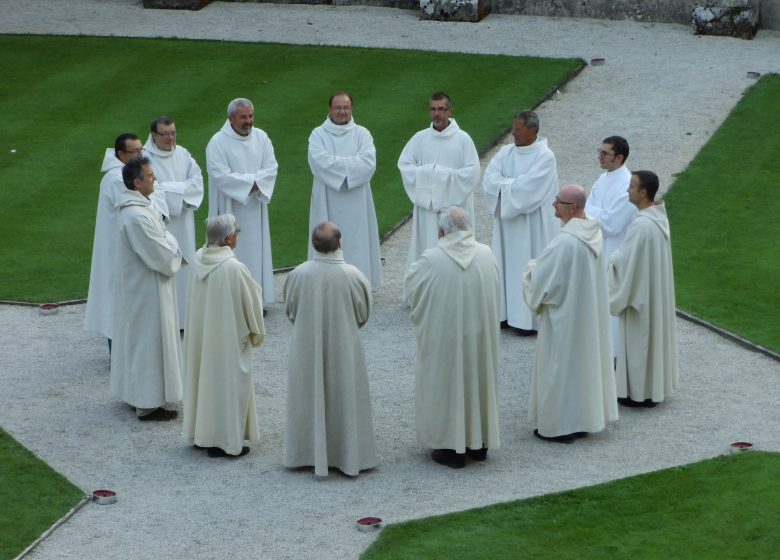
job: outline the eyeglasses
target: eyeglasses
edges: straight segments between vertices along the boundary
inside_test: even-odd
[[[173,131],[169,131],[162,133],[161,133],[154,131],[152,133],[158,136],[167,137],[171,137],[171,138],[176,136],[176,132],[174,129]]]
[[[119,150],[125,153],[132,154],[139,154],[143,153],[144,149],[143,147],[140,148],[128,150],[127,149],[123,150]]]
[[[573,205],[577,203],[574,202],[562,201],[556,195],[555,199],[554,204],[558,205],[559,204]]]
[[[599,157],[615,156],[617,154],[615,153],[609,153],[603,150],[599,149],[597,149],[597,153]]]

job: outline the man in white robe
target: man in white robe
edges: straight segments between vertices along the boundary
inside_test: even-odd
[[[329,99],[329,114],[322,125],[314,129],[309,137],[308,160],[313,176],[313,181],[309,221],[309,232],[325,220],[337,223],[342,231],[342,250],[345,261],[357,267],[366,277],[373,288],[381,286],[381,260],[377,221],[370,182],[376,168],[376,153],[372,136],[366,128],[355,124],[352,115],[352,98],[347,92],[337,92]],[[309,259],[314,257],[315,249],[309,245]]]
[[[340,247],[341,234],[336,224],[324,221],[311,233],[316,256],[292,271],[287,278],[284,291],[287,315],[293,326],[289,355],[287,402],[287,420],[284,438],[284,466],[292,468],[313,465],[315,476],[328,476],[328,467],[335,467],[347,476],[357,476],[361,470],[371,469],[377,465],[369,387],[363,345],[358,331],[368,320],[372,302],[370,285],[364,275],[355,267],[345,262]]]
[[[620,320],[620,338],[616,374],[618,402],[626,406],[654,407],[679,387],[674,283],[669,224],[664,203],[655,199],[659,184],[657,175],[649,171],[635,171],[632,176],[628,192],[629,201],[637,207],[638,212],[622,243],[612,255],[608,275],[611,311]]]
[[[234,457],[246,455],[250,449],[244,442],[257,442],[259,433],[252,377],[252,349],[263,342],[265,335],[262,313],[262,292],[246,267],[236,259],[234,252],[240,231],[232,214],[223,214],[207,220],[207,244],[197,252],[192,263],[184,339],[184,365],[185,373],[183,430],[187,442],[206,449],[210,457]]]
[[[273,194],[278,167],[270,139],[264,131],[253,127],[254,111],[252,103],[248,99],[236,98],[228,106],[228,118],[220,130],[210,140],[206,149],[207,168],[209,179],[209,218],[224,213],[232,213],[242,231],[242,243],[235,251],[237,259],[248,267],[254,279],[261,285],[265,303],[274,302],[275,298],[269,220],[267,207]]]
[[[479,182],[481,170],[478,153],[470,136],[458,126],[457,122],[451,117],[453,109],[449,96],[438,91],[429,99],[429,114],[432,126],[416,133],[405,146],[399,158],[398,165],[406,192],[413,205],[412,232],[408,261],[409,268],[427,248],[436,247],[438,236],[437,211],[448,206],[457,205],[464,209],[472,224],[474,215],[473,192]]]
[[[597,221],[587,218],[584,212],[586,198],[584,189],[577,185],[566,185],[554,200],[555,216],[561,219],[564,226],[539,257],[529,262],[524,272],[523,285],[525,298],[531,310],[540,316],[536,355],[530,392],[529,419],[537,426],[533,435],[543,440],[569,444],[590,432],[602,431],[608,422],[617,420],[617,403],[609,331],[609,307],[606,279],[606,269],[603,263],[603,237]]]
[[[489,211],[493,216],[493,228],[491,248],[498,264],[501,279],[499,317],[502,328],[508,328],[518,336],[534,336],[537,331],[537,319],[523,300],[521,287],[524,268],[530,260],[540,255],[549,242],[560,229],[551,206],[558,189],[558,181],[555,155],[548,147],[546,138],[538,137],[539,119],[534,111],[523,111],[516,116],[513,122],[514,143],[505,146],[492,158],[485,171],[482,183],[485,193],[485,201]]]
[[[175,239],[166,229],[158,211],[152,207],[149,197],[154,189],[155,178],[150,161],[146,158],[133,158],[123,167],[122,174],[127,189],[119,195],[115,255],[113,334],[113,351],[111,357],[111,393],[117,398],[134,407],[139,420],[171,420],[177,416],[177,411],[163,408],[166,403],[179,402],[182,397],[181,364],[182,357],[175,294],[174,276],[185,261]]]
[[[608,264],[611,255],[623,240],[629,225],[636,215],[636,208],[628,199],[627,192],[632,173],[624,166],[629,154],[629,146],[627,141],[619,136],[611,136],[604,139],[598,151],[598,161],[604,172],[593,185],[587,199],[585,210],[586,215],[599,222],[604,240],[604,263]],[[616,358],[619,340],[617,317],[611,317],[611,336],[613,356]]]
[[[467,454],[472,460],[485,461],[489,449],[499,449],[498,401],[499,339],[498,310],[499,282],[497,265],[489,247],[476,241],[466,211],[453,205],[441,211],[439,218],[439,238],[437,246],[426,250],[418,261],[413,264],[406,277],[405,286],[411,308],[411,318],[417,338],[416,377],[416,423],[419,442],[432,450],[432,460],[452,468],[463,468]]]
[[[169,215],[168,231],[175,237],[186,260],[191,262],[195,253],[195,234],[194,213],[199,207],[203,199],[204,191],[201,169],[187,149],[177,144],[177,132],[175,123],[170,117],[160,116],[151,123],[151,132],[144,147],[145,153],[152,163],[158,183],[155,189],[165,196]],[[189,275],[189,270],[186,266],[176,276],[177,303],[180,327],[185,325],[184,316]]]
[[[106,149],[101,169],[105,174],[100,184],[91,265],[89,287],[85,315],[84,331],[99,333],[107,338],[110,352],[112,341],[114,269],[114,256],[116,241],[116,225],[118,210],[117,205],[120,195],[127,190],[122,178],[122,168],[132,157],[140,157],[143,153],[143,146],[138,136],[132,133],[123,133],[116,138],[114,148]],[[152,205],[162,214],[168,214],[164,198],[151,193]]]

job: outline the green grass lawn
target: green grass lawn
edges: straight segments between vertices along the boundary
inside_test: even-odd
[[[372,131],[377,149],[378,168],[372,185],[382,234],[390,229],[411,210],[396,167],[399,152],[414,132],[428,126],[427,99],[432,92],[443,89],[453,97],[455,117],[481,150],[511,123],[512,114],[530,106],[583,63],[577,59],[547,59],[438,53],[414,51],[152,39],[30,36],[0,36],[0,179],[0,222],[7,241],[0,250],[6,273],[0,286],[0,300],[59,301],[86,297],[102,156],[120,132],[136,132],[145,142],[152,118],[165,113],[176,119],[179,142],[192,152],[206,176],[205,145],[226,119],[226,104],[235,97],[249,97],[255,104],[255,125],[267,131],[273,142],[280,170],[270,211],[275,268],[298,264],[306,258],[311,177],[306,155],[308,135],[326,118],[328,97],[334,90],[346,89],[353,95],[355,120]],[[206,215],[205,201],[196,218],[200,224]]]
[[[780,175],[780,75],[766,75],[748,91],[729,116],[684,172],[677,179],[666,198],[672,231],[677,303],[678,307],[780,353],[780,219],[780,197],[777,189]]]
[[[602,485],[388,526],[362,556],[363,560],[438,559],[467,558],[471,560],[530,559],[582,560],[627,559],[657,559],[694,560],[733,559],[768,560],[776,558],[780,549],[780,483],[780,454],[752,452],[728,456],[612,482]]]
[[[84,493],[22,446],[0,428],[0,560],[14,558],[84,497]]]

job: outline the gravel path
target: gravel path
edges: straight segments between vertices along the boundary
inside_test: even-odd
[[[291,331],[277,302],[266,321],[268,340],[255,354],[255,382],[263,441],[248,457],[234,461],[210,459],[183,444],[180,424],[141,425],[126,407],[110,398],[105,340],[82,331],[84,306],[67,306],[54,316],[40,316],[34,308],[0,305],[0,425],[85,491],[108,487],[118,492],[119,502],[109,507],[89,504],[37,548],[32,559],[167,558],[210,559],[214,558],[325,559],[356,558],[374,537],[354,529],[356,518],[377,514],[389,523],[583,486],[717,456],[738,438],[754,442],[762,449],[780,451],[780,363],[744,349],[694,325],[678,321],[682,388],[676,396],[653,410],[620,410],[620,420],[606,431],[566,447],[535,441],[525,414],[535,342],[502,332],[500,398],[502,447],[486,461],[456,472],[433,464],[415,441],[413,410],[414,337],[400,296],[409,232],[404,227],[383,245],[386,285],[375,293],[375,312],[363,332],[372,386],[379,467],[352,480],[336,474],[318,481],[306,470],[288,471],[280,465],[284,417],[287,342]],[[199,38],[369,46],[567,57],[607,56],[607,65],[587,68],[565,91],[540,107],[541,131],[558,157],[560,181],[591,185],[600,172],[594,150],[605,135],[622,134],[631,144],[630,167],[657,170],[665,189],[698,151],[752,82],[745,72],[780,72],[780,33],[761,31],[754,41],[693,36],[687,26],[491,15],[480,24],[452,24],[417,20],[416,13],[384,8],[214,3],[199,12],[145,11],[137,0],[0,0],[0,33],[84,34]],[[489,216],[478,216],[477,237],[489,240]]]

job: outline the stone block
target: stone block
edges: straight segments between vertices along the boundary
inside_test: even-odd
[[[692,12],[692,25],[696,34],[707,35],[732,36],[747,39],[752,39],[758,30],[760,17],[760,0],[707,0],[702,4],[696,5]]]
[[[489,14],[491,9],[491,4],[490,0],[420,0],[420,7],[421,19],[429,20],[471,22],[477,22]]]
[[[209,4],[212,0],[143,0],[143,8],[164,9],[179,9],[198,10]]]

